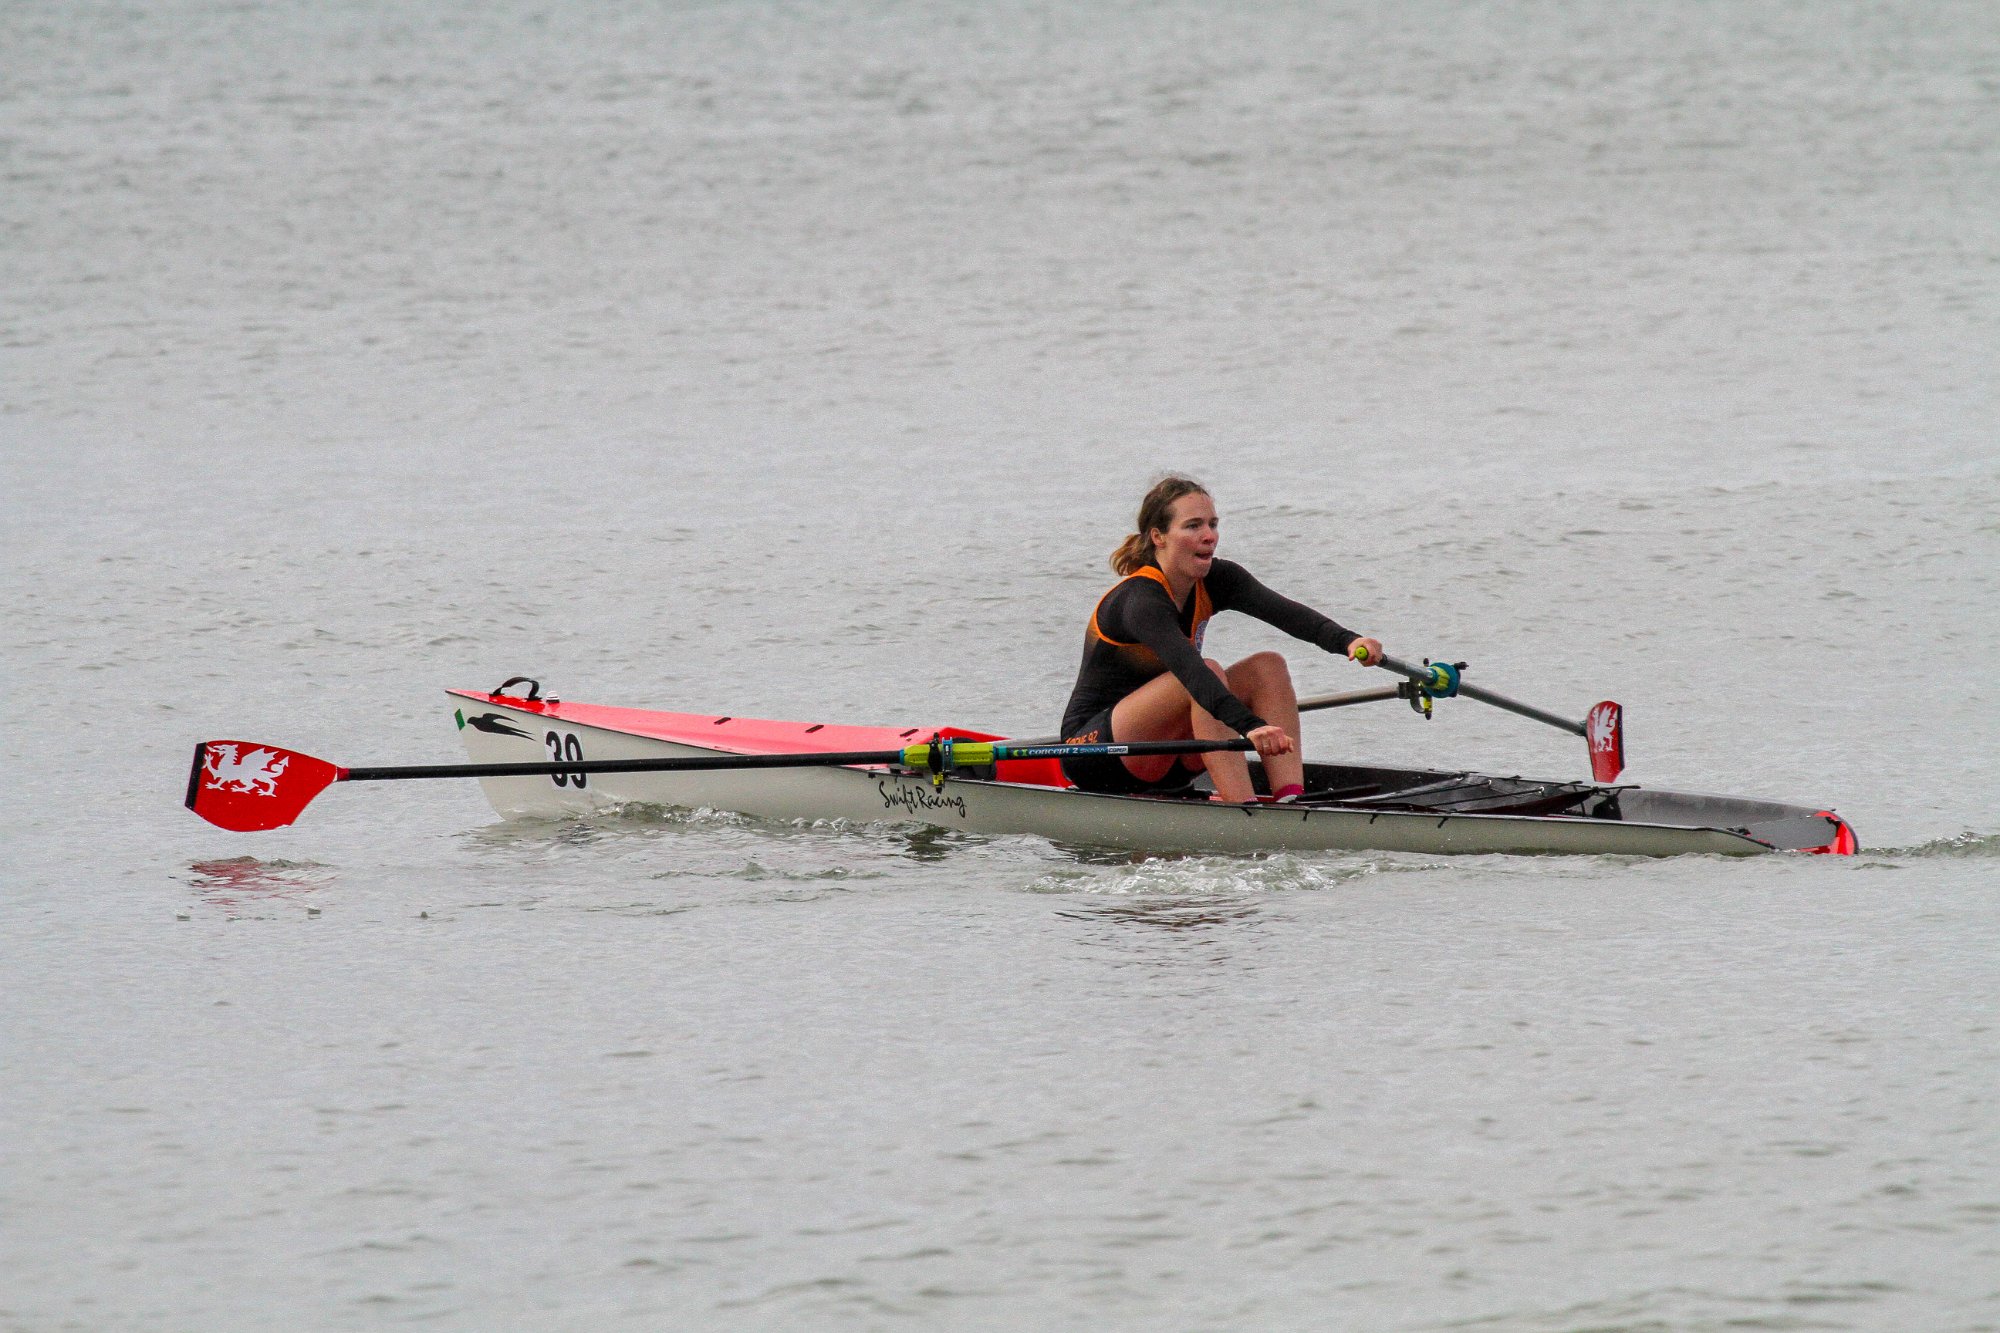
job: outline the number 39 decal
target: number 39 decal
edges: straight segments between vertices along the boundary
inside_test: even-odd
[[[581,761],[583,757],[580,741],[576,735],[549,731],[544,739],[552,761]],[[580,772],[558,772],[551,775],[553,783],[558,787],[571,786],[581,789],[586,786],[587,774]]]

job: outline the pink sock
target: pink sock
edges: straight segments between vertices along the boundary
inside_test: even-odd
[[[1285,785],[1274,792],[1271,798],[1273,802],[1280,803],[1295,801],[1304,794],[1304,788],[1302,784],[1293,783]]]

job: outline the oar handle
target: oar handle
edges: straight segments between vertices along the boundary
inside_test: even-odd
[[[1457,687],[1457,693],[1580,736],[1588,736],[1584,722],[1570,720],[1512,699],[1475,685],[1464,683],[1462,678]],[[1384,654],[1379,665],[1422,685],[1434,684],[1435,674],[1432,668],[1414,666]]]

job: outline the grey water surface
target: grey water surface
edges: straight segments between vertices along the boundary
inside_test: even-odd
[[[2000,10],[1986,3],[1339,4],[317,3],[21,4],[0,7],[0,757],[0,1328],[11,1330],[1018,1328],[1472,1330],[2000,1330],[2000,403]],[[501,822],[469,782],[334,787],[286,831],[232,836],[180,808],[194,741],[264,739],[351,764],[451,762],[460,752],[443,690],[529,673],[566,698],[691,711],[1046,734],[1056,723],[1107,557],[1150,480],[1173,467],[1204,477],[1224,514],[1224,553],[1402,654],[1469,660],[1474,680],[1564,713],[1621,700],[1634,781],[1830,804],[1855,824],[1862,856],[1653,860],[1369,856],[1147,859],[898,827],[771,827],[712,812],[637,810],[566,824]],[[1427,724],[1397,705],[1313,715],[1312,754],[1571,777],[1587,771],[1577,739],[1460,700]],[[1376,683],[1292,643],[1305,690]],[[1226,658],[1286,641],[1225,618],[1208,646]]]

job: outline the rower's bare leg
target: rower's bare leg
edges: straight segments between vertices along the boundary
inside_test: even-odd
[[[1245,754],[1239,751],[1218,751],[1190,757],[1201,759],[1208,771],[1218,800],[1238,804],[1253,802],[1256,797]],[[1190,700],[1189,713],[1194,737],[1205,740],[1233,740],[1239,734]],[[1211,660],[1208,665],[1227,682],[1227,674],[1219,664]]]
[[[1303,786],[1303,759],[1300,734],[1301,724],[1295,689],[1285,658],[1277,652],[1259,652],[1229,667],[1224,677],[1231,691],[1267,723],[1278,726],[1292,739],[1294,747],[1290,753],[1266,759],[1264,763],[1271,791],[1275,793],[1290,785]]]
[[[1182,739],[1233,740],[1238,734],[1200,708],[1177,679],[1165,673],[1133,691],[1113,708],[1112,731],[1117,741],[1176,740]],[[1241,803],[1255,799],[1244,755],[1239,752],[1217,752],[1198,756],[1144,756],[1123,759],[1128,770],[1143,781],[1156,781],[1166,776],[1175,764],[1185,762],[1190,769],[1205,762],[1219,799]],[[1226,684],[1229,676],[1220,664],[1210,659],[1208,665]]]
[[[1162,674],[1135,690],[1114,707],[1111,720],[1112,737],[1121,742],[1191,739],[1195,735],[1190,726],[1191,696],[1172,674]],[[1177,755],[1125,757],[1124,766],[1137,778],[1150,782],[1163,778],[1180,760]]]

